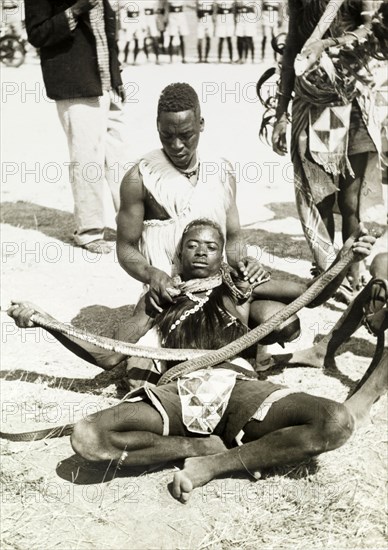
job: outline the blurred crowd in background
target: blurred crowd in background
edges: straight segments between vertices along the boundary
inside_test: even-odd
[[[275,55],[271,47],[271,41],[274,36],[287,31],[287,23],[286,2],[279,0],[109,0],[116,14],[117,20],[117,40],[120,61],[123,65],[153,62],[157,64],[168,62],[218,62],[241,63],[250,62],[257,63],[267,60],[273,60]],[[23,0],[1,0],[1,36],[13,36],[18,40],[26,52],[34,49],[28,45],[25,30]]]

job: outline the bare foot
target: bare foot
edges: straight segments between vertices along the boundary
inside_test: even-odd
[[[311,347],[304,350],[295,351],[294,353],[290,354],[273,355],[272,359],[273,363],[268,366],[270,367],[278,364],[295,365],[304,365],[317,368],[322,368],[325,366],[326,352],[325,348],[322,348],[318,345],[316,345]]]
[[[213,461],[207,457],[195,457],[186,459],[184,463],[184,469],[174,474],[172,489],[172,496],[185,505],[187,503],[193,490],[206,484],[214,477],[213,475],[211,466]]]

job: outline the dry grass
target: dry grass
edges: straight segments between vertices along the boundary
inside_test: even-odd
[[[67,438],[31,443],[5,443],[2,459],[2,548],[22,549],[57,548],[68,549],[109,548],[250,549],[259,548],[385,548],[386,526],[386,452],[387,400],[385,396],[372,409],[372,422],[366,423],[345,446],[306,464],[267,472],[259,482],[249,481],[244,475],[215,480],[206,486],[195,491],[189,505],[183,506],[173,500],[167,489],[174,470],[167,466],[151,471],[137,470],[117,472],[112,465],[100,468],[82,463],[72,457]],[[41,416],[46,404],[55,402],[64,408],[72,392],[25,382],[5,381],[2,388],[11,400],[14,395],[30,404],[29,428],[42,424]],[[310,377],[304,375],[310,368],[287,370],[273,378],[310,386],[312,392],[321,393],[333,381],[320,372]],[[97,403],[102,407],[115,403],[114,399],[88,394],[76,394],[85,403]],[[344,393],[339,382],[330,393]],[[12,429],[19,429],[14,422]]]

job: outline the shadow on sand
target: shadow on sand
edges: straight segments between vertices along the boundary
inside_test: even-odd
[[[3,202],[1,205],[1,223],[8,224],[19,228],[36,230],[49,237],[54,238],[67,244],[75,245],[73,238],[75,227],[73,214],[68,212],[23,201],[15,202]],[[116,233],[113,229],[106,228],[104,236],[107,240],[115,240]]]

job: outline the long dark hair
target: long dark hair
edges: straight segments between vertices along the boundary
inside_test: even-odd
[[[224,300],[234,300],[229,289],[224,283],[212,290],[208,300],[199,311],[189,315],[174,329],[170,332],[172,326],[182,315],[186,311],[197,305],[185,295],[177,299],[176,303],[167,308],[157,316],[156,322],[161,334],[164,347],[180,349],[184,348],[193,349],[219,349],[245,333],[247,329],[239,320],[233,321],[233,317],[226,311]]]

